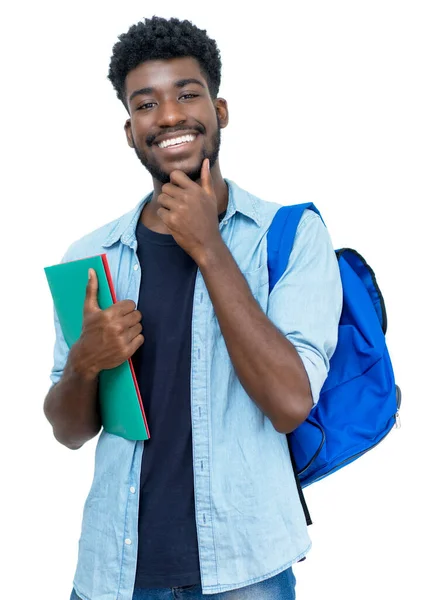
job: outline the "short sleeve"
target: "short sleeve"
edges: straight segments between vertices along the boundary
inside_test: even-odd
[[[314,405],[318,402],[320,393],[329,371],[329,361],[335,350],[338,337],[338,328],[342,305],[342,288],[337,258],[327,229],[317,214],[309,210],[305,210],[298,227],[293,247],[286,270],[271,292],[268,303],[267,316],[294,346],[302,361],[309,379]]]

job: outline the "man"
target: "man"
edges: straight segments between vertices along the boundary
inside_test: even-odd
[[[152,438],[146,442],[126,440],[102,431],[97,445],[94,481],[85,506],[73,598],[87,600],[145,600],[175,598],[234,600],[249,598],[288,600],[295,597],[295,580],[291,565],[307,554],[310,544],[285,436],[305,420],[320,393],[336,343],[342,296],[338,264],[326,229],[315,212],[304,212],[286,272],[269,296],[266,235],[279,204],[262,201],[222,177],[218,160],[221,130],[228,124],[228,103],[218,96],[221,62],[216,43],[190,22],[154,17],[131,27],[115,44],[108,77],[129,114],[125,127],[127,141],[152,176],[154,189],[133,211],[76,242],[67,250],[66,261],[106,252],[119,301],[104,311],[98,307],[96,273],[91,270],[85,301],[83,332],[69,352],[57,321],[53,385],[43,405],[58,441],[75,450],[101,431],[97,397],[99,372],[133,358]]]

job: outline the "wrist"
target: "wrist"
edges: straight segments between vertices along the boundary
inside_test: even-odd
[[[204,247],[199,255],[195,260],[200,270],[203,272],[213,267],[222,260],[229,251],[220,235],[217,239],[209,243],[208,246]]]
[[[80,339],[71,348],[68,360],[68,364],[72,375],[78,377],[84,381],[91,382],[97,380],[100,371],[95,367],[97,366],[91,364],[89,359],[83,351],[83,349],[80,344]]]

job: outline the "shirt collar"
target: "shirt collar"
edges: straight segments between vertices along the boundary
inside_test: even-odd
[[[120,218],[115,222],[114,226],[103,243],[103,247],[109,247],[119,241],[133,248],[136,237],[135,232],[142,211],[146,203],[152,199],[153,192],[144,197],[134,209]],[[231,180],[224,179],[228,186],[228,194],[229,192],[228,205],[224,220],[229,220],[238,212],[254,221],[260,227],[261,221],[258,209],[258,199],[241,188]]]
[[[241,188],[231,180],[224,179],[228,186],[229,195],[227,211],[226,212],[225,220],[229,220],[237,212],[238,212],[252,220],[256,223],[258,227],[261,226],[261,220],[259,212],[259,200],[257,198]]]
[[[146,203],[152,199],[153,191],[139,202],[139,204],[131,211],[123,216],[115,222],[114,226],[105,240],[102,247],[109,247],[121,240],[121,242],[133,248],[136,237],[135,233],[137,225],[142,211]]]

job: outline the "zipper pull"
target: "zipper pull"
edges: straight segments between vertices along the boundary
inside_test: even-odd
[[[398,411],[395,415],[395,425],[396,429],[400,429],[401,427],[401,422],[399,413]]]

